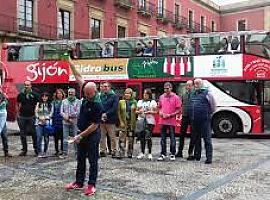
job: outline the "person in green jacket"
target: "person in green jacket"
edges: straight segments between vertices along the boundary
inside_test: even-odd
[[[6,157],[12,157],[12,156],[8,151],[8,147],[7,130],[6,126],[7,114],[7,108],[8,100],[6,94],[4,94],[1,87],[0,88],[0,133],[2,140],[4,155]]]
[[[128,136],[128,145],[127,154],[129,158],[132,158],[133,151],[134,135],[135,128],[136,124],[136,116],[137,102],[133,97],[133,92],[131,88],[127,88],[124,93],[124,95],[123,99],[119,101],[118,110],[118,115],[120,126],[119,125],[120,130],[119,137],[119,141],[120,151],[119,158],[123,158],[125,154],[125,149],[126,139]]]

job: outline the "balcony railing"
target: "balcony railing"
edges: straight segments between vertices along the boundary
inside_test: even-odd
[[[189,22],[187,18],[182,16],[175,16],[173,25],[176,29],[180,30],[184,29],[188,30],[186,31],[192,33],[211,32],[211,29],[209,27],[205,26],[201,26],[199,23],[192,21]]]
[[[26,36],[34,38],[47,39],[53,40],[60,39],[62,39],[57,36],[57,27],[55,26],[40,23],[34,22],[33,22],[31,27],[19,25],[19,23],[21,19],[4,14],[0,13],[0,32],[11,33],[15,33],[18,37],[22,36]],[[75,31],[71,31],[69,35],[74,35],[74,37],[79,39],[80,38],[85,39],[89,38],[89,34]]]
[[[188,22],[187,18],[183,17],[184,16],[179,16],[175,15],[174,20],[173,26],[177,29],[180,30],[189,28],[188,27]]]
[[[114,4],[117,6],[127,9],[131,9],[133,6],[133,0],[115,0]]]
[[[146,0],[144,4],[142,4],[141,5],[140,0],[138,0],[138,4],[137,9],[138,14],[139,14],[143,16],[150,17],[154,15],[155,11],[155,5],[147,1]]]
[[[169,22],[173,22],[174,20],[174,14],[171,12],[165,9],[159,10],[161,9],[157,9],[156,18],[164,24],[168,24]]]

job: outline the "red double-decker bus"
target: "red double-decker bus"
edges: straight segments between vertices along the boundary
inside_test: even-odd
[[[218,107],[212,118],[213,132],[217,135],[234,135],[238,133],[251,134],[258,134],[269,133],[270,127],[270,33],[263,31],[252,31],[248,32],[236,32],[178,35],[160,38],[156,37],[109,39],[93,40],[80,40],[58,41],[27,43],[4,43],[1,53],[1,83],[10,100],[9,109],[9,120],[15,120],[15,109],[16,97],[22,87],[25,80],[31,81],[34,89],[41,91],[46,90],[52,92],[57,88],[78,87],[67,63],[60,58],[67,52],[75,59],[76,69],[80,72],[85,80],[98,82],[107,80],[111,82],[116,93],[121,96],[125,88],[130,87],[134,89],[137,99],[141,98],[143,89],[151,87],[155,100],[163,93],[163,84],[168,81],[172,82],[175,92],[180,95],[184,92],[184,85],[187,80],[198,78],[205,79],[204,84],[214,96]],[[181,115],[178,120],[180,126]]]

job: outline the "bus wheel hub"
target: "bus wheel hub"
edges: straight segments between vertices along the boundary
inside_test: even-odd
[[[221,132],[222,131],[224,133],[228,133],[232,130],[233,126],[233,125],[230,120],[226,119],[222,119],[219,124],[219,128]]]

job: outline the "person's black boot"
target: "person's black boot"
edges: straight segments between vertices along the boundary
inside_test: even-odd
[[[182,151],[178,151],[178,153],[174,156],[181,158],[183,158],[183,154]]]
[[[18,155],[21,156],[26,156],[27,154],[27,152],[25,151],[20,151],[22,152]]]
[[[7,150],[5,153],[4,151],[4,156],[7,157],[12,157],[12,156]]]

